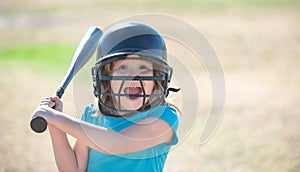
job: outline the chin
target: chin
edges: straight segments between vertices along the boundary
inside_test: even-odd
[[[127,97],[123,99],[121,99],[121,104],[122,102],[124,103],[120,105],[122,106],[122,109],[127,110],[137,110],[141,108],[143,104],[143,99],[142,97],[132,98]],[[144,101],[147,102],[147,100]]]

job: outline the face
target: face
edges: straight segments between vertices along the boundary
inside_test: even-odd
[[[142,86],[139,80],[125,80],[123,84],[121,80],[111,80],[111,88],[113,93],[118,94],[125,94],[128,96],[120,96],[120,101],[119,103],[118,96],[114,96],[114,101],[115,107],[118,107],[120,103],[120,109],[129,110],[138,110],[143,104],[143,97],[138,97],[135,95],[144,95],[143,91]],[[112,67],[112,76],[154,76],[153,69],[153,63],[145,60],[133,59],[124,60],[120,60],[115,62]],[[154,86],[154,81],[152,80],[148,81],[142,80],[142,83],[144,88],[145,94],[151,94],[153,90]],[[128,55],[127,58],[139,58],[139,55]],[[146,96],[145,103],[150,99]]]

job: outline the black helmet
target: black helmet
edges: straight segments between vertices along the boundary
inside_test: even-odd
[[[145,55],[153,58],[157,60],[161,60],[161,62],[166,64],[167,58],[166,48],[165,43],[161,35],[155,30],[151,27],[147,25],[140,23],[127,22],[125,23],[121,23],[113,26],[106,31],[101,38],[99,44],[97,54],[97,62],[95,63],[100,63],[108,59],[116,56],[133,54],[141,55]]]
[[[138,111],[144,111],[156,106],[165,104],[165,98],[168,93],[168,87],[172,74],[172,69],[167,62],[167,55],[165,43],[161,35],[151,27],[145,24],[133,22],[126,22],[117,24],[111,27],[104,33],[99,42],[97,54],[97,58],[95,66],[92,68],[92,72],[94,91],[95,96],[98,97],[99,110],[105,115],[114,116],[120,116],[117,112],[125,112],[130,115]],[[108,88],[110,80],[120,80],[124,83],[125,80],[138,80],[140,83],[143,90],[143,95],[134,95],[138,97],[143,97],[143,105],[137,110],[124,110],[120,108],[120,101],[118,106],[107,102],[117,96],[118,96],[119,101],[121,96],[130,96],[127,94],[113,93]],[[154,69],[154,76],[109,76],[105,70],[107,65],[117,60],[122,60],[126,59],[128,55],[133,55],[133,54],[138,56],[142,60],[147,60],[153,63]],[[150,95],[146,95],[143,86],[142,80],[152,80],[160,83],[161,86],[158,91]],[[150,103],[145,101],[146,96],[153,99]]]

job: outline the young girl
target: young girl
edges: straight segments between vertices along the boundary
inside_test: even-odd
[[[80,121],[66,114],[62,113],[63,105],[61,101],[58,97],[50,97],[42,99],[40,105],[33,114],[33,117],[40,116],[46,119],[51,137],[57,167],[61,171],[131,171],[129,172],[140,171],[149,172],[163,170],[165,161],[171,146],[177,143],[176,131],[178,126],[178,107],[166,101],[169,91],[177,91],[168,87],[172,74],[172,69],[167,63],[167,54],[165,44],[161,35],[150,26],[139,23],[128,22],[119,24],[113,26],[104,33],[99,43],[96,63],[92,70],[94,93],[98,102],[87,106]],[[69,134],[76,138],[75,144],[72,148],[65,134]]]

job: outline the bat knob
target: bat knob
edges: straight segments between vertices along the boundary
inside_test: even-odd
[[[38,116],[34,118],[33,118],[30,123],[30,126],[32,130],[38,133],[40,133],[44,132],[47,128],[47,121],[43,118]]]

